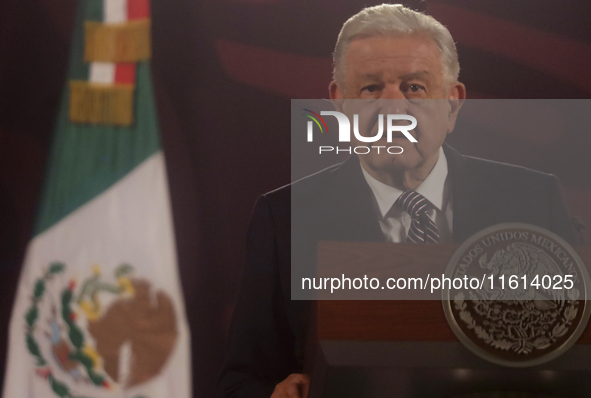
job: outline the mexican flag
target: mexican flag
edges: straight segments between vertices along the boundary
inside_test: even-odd
[[[66,87],[63,94],[33,238],[27,250],[10,324],[9,350],[3,398],[66,397],[187,398],[191,396],[190,339],[179,278],[165,162],[160,141],[150,73],[150,16],[148,0],[81,0],[78,10]]]

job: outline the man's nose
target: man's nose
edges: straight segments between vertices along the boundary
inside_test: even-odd
[[[382,96],[379,101],[380,103],[381,113],[386,114],[407,114],[407,100],[405,96],[398,87],[394,87],[383,91]]]

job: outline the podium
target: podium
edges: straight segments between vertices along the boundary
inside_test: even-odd
[[[446,321],[441,300],[396,301],[392,300],[320,300],[315,302],[311,320],[305,371],[311,375],[310,398],[368,398],[397,397],[405,398],[442,397],[448,398],[465,397],[591,397],[591,329],[589,325],[574,346],[554,360],[534,367],[514,368],[496,365],[478,357],[460,343]],[[449,260],[459,245],[405,245],[382,243],[366,243],[322,242],[319,247],[319,266],[330,266],[329,262],[354,268],[356,261],[362,262],[369,256],[385,256],[389,263],[398,261],[403,263],[390,268],[390,276],[396,276],[395,272],[405,274],[410,269],[439,267],[443,273]],[[591,247],[574,247],[587,266],[591,265]],[[525,395],[496,395],[492,392],[519,392]],[[355,258],[354,262],[343,262],[343,258]]]

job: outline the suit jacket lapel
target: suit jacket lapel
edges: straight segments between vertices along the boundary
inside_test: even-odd
[[[454,242],[461,243],[474,234],[482,229],[495,223],[494,212],[490,205],[491,201],[494,201],[494,192],[489,191],[486,183],[478,173],[469,163],[469,158],[467,158],[445,143],[443,147],[448,163],[448,177],[451,183],[453,206],[453,234]]]
[[[343,228],[338,233],[343,240],[362,241],[383,241],[385,239],[381,230],[373,202],[374,201],[373,194],[364,177],[357,156],[352,156],[335,171],[334,187],[329,190],[334,196],[332,200],[336,204],[335,210],[338,214],[334,215],[339,218],[337,228]]]

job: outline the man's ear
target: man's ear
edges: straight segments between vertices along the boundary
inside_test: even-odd
[[[343,112],[343,94],[342,90],[340,86],[336,81],[332,81],[329,86],[329,93],[331,101],[336,111],[341,112]]]
[[[448,130],[447,134],[450,134],[454,129],[458,114],[466,98],[466,92],[465,85],[459,82],[454,83],[449,92],[448,99],[450,106],[450,112],[448,118],[449,123],[448,126]]]

